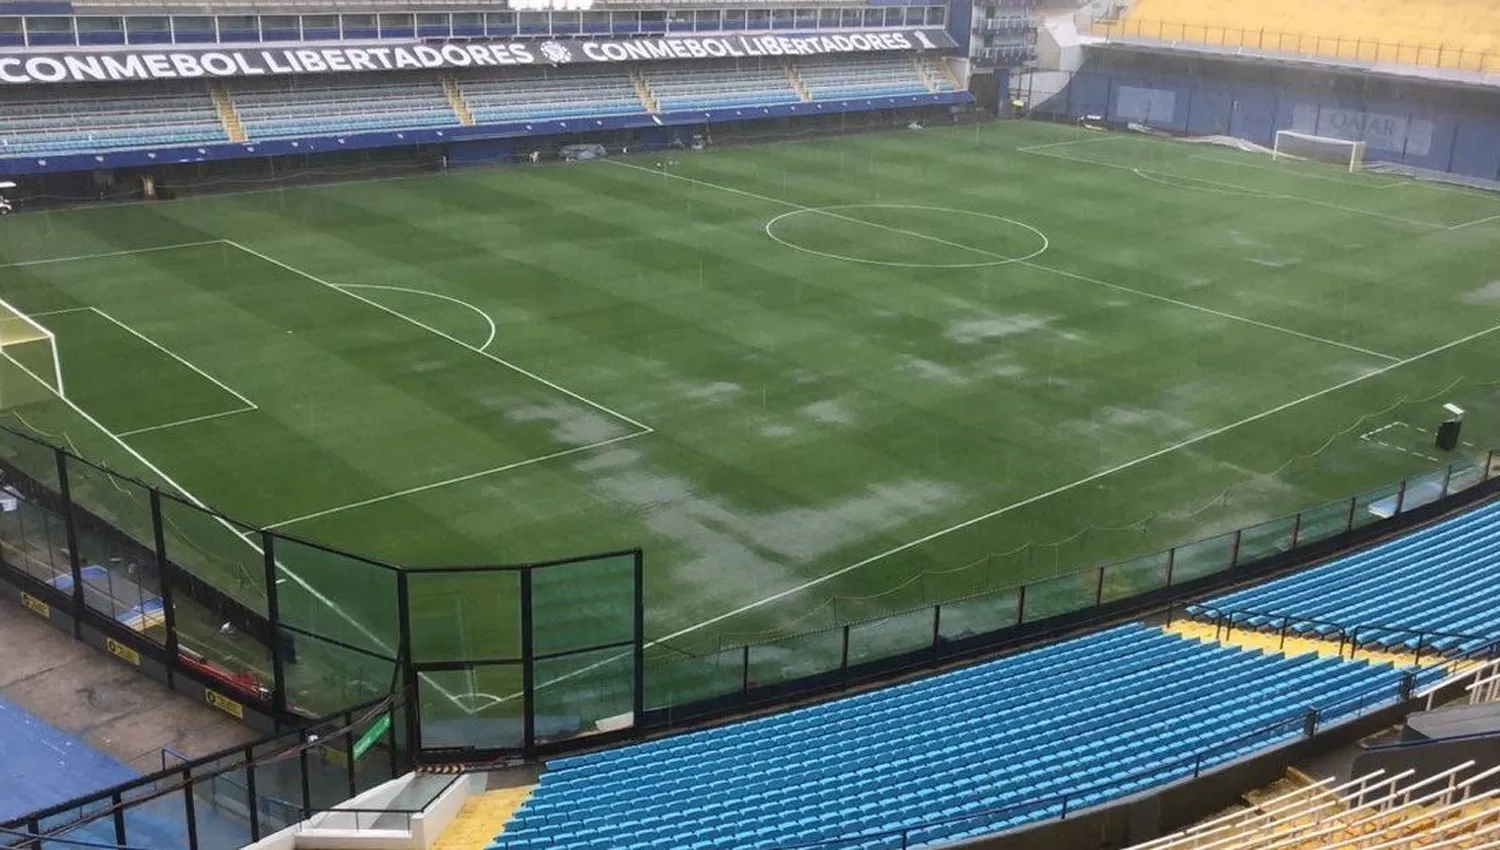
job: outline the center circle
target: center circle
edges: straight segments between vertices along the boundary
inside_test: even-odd
[[[798,251],[840,261],[890,267],[932,269],[967,269],[991,267],[1031,260],[1049,249],[1049,240],[1041,230],[1023,222],[1001,216],[970,210],[927,205],[892,203],[869,203],[806,207],[792,210],[769,219],[763,227],[766,235],[778,243]],[[804,244],[778,231],[778,227],[786,231],[785,223],[800,216],[820,216],[870,230],[873,236],[890,235],[903,236],[979,257],[972,262],[939,262],[894,260],[836,252]],[[942,213],[1000,223],[1025,232],[1036,247],[1028,253],[1012,255],[998,251],[991,251],[933,234],[886,222],[867,220],[852,213],[859,210],[902,210],[923,213]]]

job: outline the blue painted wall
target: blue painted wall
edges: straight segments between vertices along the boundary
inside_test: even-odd
[[[1445,83],[1235,59],[1189,56],[1110,47],[1094,49],[1064,91],[1036,109],[1062,118],[1101,114],[1114,123],[1137,122],[1175,133],[1194,135],[1231,135],[1270,147],[1278,130],[1294,130],[1367,142],[1365,160],[1391,162],[1493,180],[1500,179],[1500,91]]]
[[[138,772],[107,755],[94,750],[85,743],[52,727],[19,707],[0,698],[0,822],[137,778]]]

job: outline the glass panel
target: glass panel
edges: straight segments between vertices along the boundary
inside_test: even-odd
[[[400,637],[396,571],[358,558],[296,541],[278,537],[273,541],[279,614],[283,623],[393,659]]]
[[[418,661],[460,660],[481,658],[498,659],[520,659],[521,649],[518,571],[493,571],[447,572],[415,571],[409,573],[408,584],[413,658]]]
[[[1098,587],[1098,569],[1066,574],[1026,585],[1023,615],[1026,623],[1079,610],[1094,605]]]
[[[182,571],[170,573],[174,614],[180,647],[201,666],[201,672],[212,678],[232,695],[255,697],[271,681],[270,638],[258,613],[263,611],[264,558],[257,548],[255,532],[175,499],[162,496],[161,509],[166,559]],[[248,605],[250,614],[224,597],[224,591]]]
[[[570,649],[632,641],[634,636],[635,557],[633,553],[532,569],[532,603],[533,645],[537,655]]]
[[[1009,589],[941,605],[938,634],[945,640],[957,640],[1010,627],[1017,624],[1020,593],[1018,589]]]
[[[1350,510],[1350,500],[1346,499],[1307,510],[1301,513],[1301,524],[1298,530],[1298,545],[1306,545],[1344,532],[1348,525]]]
[[[456,671],[428,671],[419,675],[420,735],[422,746],[428,748],[472,747],[484,749],[512,749],[522,747],[524,740],[522,685],[522,668],[518,665],[491,665]]]
[[[850,665],[887,658],[919,650],[930,650],[933,646],[934,608],[924,608],[850,626],[848,661]]]
[[[743,651],[738,647],[714,653],[698,656],[677,656],[646,661],[645,675],[645,706],[650,709],[680,705],[739,692],[743,684]]]
[[[72,19],[67,17],[37,16],[28,16],[25,21],[27,30],[32,34],[63,33],[72,33]]]
[[[187,850],[190,846],[187,833],[185,792],[178,791],[156,799],[125,809],[126,833],[127,846],[158,848],[162,850]],[[200,822],[199,827],[201,832],[206,824],[202,823],[205,816],[212,811],[209,807],[201,805],[195,800],[194,813]],[[113,843],[113,833],[111,827],[109,843]],[[248,844],[248,833],[243,840]]]
[[[1176,585],[1197,578],[1227,570],[1235,534],[1232,532],[1216,537],[1184,545],[1176,549],[1172,567],[1172,583]]]
[[[1397,503],[1400,499],[1401,483],[1381,487],[1355,496],[1355,505],[1353,527],[1359,528],[1393,516],[1397,513]]]
[[[807,634],[768,644],[757,645],[750,648],[750,687],[769,685],[836,670],[841,667],[843,647],[843,629],[831,630]]]
[[[1241,533],[1239,546],[1235,561],[1237,566],[1287,551],[1291,548],[1292,534],[1297,520],[1295,516],[1273,520],[1246,528]]]
[[[138,632],[164,630],[165,616],[159,589],[159,569],[155,555],[153,524],[149,490],[126,479],[76,460],[70,460],[67,467],[86,606]]]
[[[283,666],[289,706],[311,716],[322,716],[342,708],[391,693],[396,674],[395,661],[351,649],[305,634],[282,631]]]
[[[634,664],[630,650],[608,649],[536,661],[534,669],[534,714],[537,740],[541,742],[631,727],[633,722]]]
[[[1157,552],[1105,566],[1102,597],[1101,602],[1110,602],[1166,586],[1167,552]]]

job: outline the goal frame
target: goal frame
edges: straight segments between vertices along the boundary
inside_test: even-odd
[[[1286,152],[1283,148],[1283,138],[1295,139],[1316,144],[1325,144],[1331,147],[1339,147],[1348,149],[1347,170],[1352,173],[1360,171],[1363,167],[1366,142],[1362,140],[1353,140],[1324,136],[1292,130],[1277,130],[1274,137],[1272,153],[1273,160],[1289,159],[1306,160],[1310,158]]]
[[[66,398],[58,346],[55,334],[26,313],[4,299],[0,299],[0,325],[9,322],[16,322],[30,328],[35,335],[17,339],[11,339],[0,329],[0,355],[45,386],[60,398]],[[35,344],[43,341],[49,350],[55,385],[46,383],[45,377],[37,374],[10,354],[9,350],[21,345]]]

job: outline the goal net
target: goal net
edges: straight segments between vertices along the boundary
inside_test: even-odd
[[[55,335],[32,318],[5,301],[0,300],[0,364],[4,367],[0,377],[0,408],[10,408],[51,396],[63,397],[65,392]]]
[[[1301,159],[1335,164],[1345,167],[1350,171],[1358,171],[1363,165],[1366,142],[1320,136],[1295,131],[1283,130],[1276,133],[1273,152],[1273,157],[1277,159]]]

